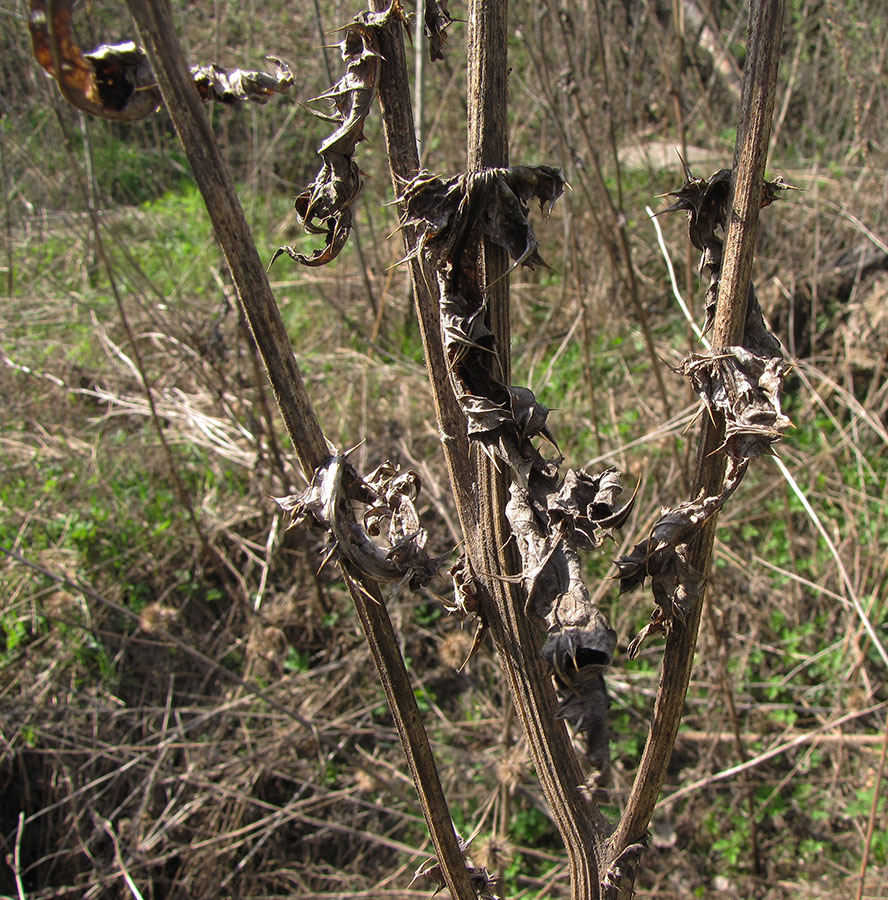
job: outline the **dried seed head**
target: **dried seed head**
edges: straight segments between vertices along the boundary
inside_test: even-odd
[[[166,630],[177,616],[177,611],[170,607],[165,606],[160,603],[155,602],[150,604],[143,608],[139,618],[139,625],[142,630],[150,634],[160,630]]]
[[[457,670],[463,666],[470,652],[472,645],[472,637],[468,632],[461,630],[455,630],[446,635],[439,645],[439,659],[442,665],[450,669]]]

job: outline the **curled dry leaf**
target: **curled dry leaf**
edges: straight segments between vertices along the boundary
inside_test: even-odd
[[[424,30],[429,42],[429,54],[432,62],[444,59],[443,48],[447,38],[446,30],[452,22],[452,18],[450,14],[446,0],[426,0],[424,15]]]
[[[731,185],[731,169],[722,169],[707,179],[695,178],[685,163],[686,182],[682,187],[668,195],[677,199],[662,212],[687,211],[689,239],[694,247],[702,253],[700,269],[709,279],[705,297],[705,314],[704,333],[708,332],[714,322],[723,255],[723,235],[726,222]],[[747,307],[746,335],[743,342],[746,347],[768,357],[780,354],[780,345],[766,327],[754,289],[751,285]],[[783,190],[794,189],[779,178],[763,184],[761,207],[768,206],[776,200]]]
[[[635,894],[631,888],[635,880],[635,874],[641,858],[647,846],[647,837],[643,841],[630,844],[611,862],[602,880],[601,887],[601,900],[616,900],[620,895],[621,890],[629,886],[629,894]]]
[[[429,556],[426,548],[427,534],[420,522],[414,505],[420,490],[420,480],[414,471],[403,472],[390,464],[382,465],[364,480],[359,476],[344,454],[334,453],[315,472],[309,487],[301,494],[274,499],[290,517],[290,527],[310,520],[327,531],[331,554],[335,553],[362,574],[379,582],[408,584],[414,589],[427,585],[439,568],[440,561]],[[356,520],[353,502],[362,503],[367,508],[362,524]],[[371,539],[382,535],[384,530],[387,546],[385,550]]]
[[[542,437],[557,452],[556,442],[547,424],[548,411],[527,388],[506,384],[497,373],[495,341],[487,323],[487,296],[478,294],[473,251],[484,237],[505,249],[517,265],[545,265],[527,215],[534,199],[547,214],[565,187],[562,173],[554,168],[518,166],[457,175],[447,180],[421,171],[401,194],[402,224],[411,226],[417,238],[410,256],[420,257],[435,275],[439,299],[440,321],[450,383],[466,417],[469,437],[480,445],[491,458],[508,466],[514,476],[506,511],[522,560],[521,580],[526,590],[526,613],[546,620],[549,632],[541,653],[555,674],[561,697],[561,712],[586,738],[589,759],[604,779],[608,770],[607,697],[602,672],[611,662],[617,638],[583,584],[579,551],[599,547],[612,529],[621,526],[631,511],[633,500],[618,509],[616,505],[621,489],[619,475],[614,469],[596,475],[573,469],[559,479],[560,458],[546,459],[533,441]],[[462,611],[479,606],[465,562],[454,571],[455,607]]]
[[[466,869],[469,875],[470,880],[479,900],[500,900],[496,892],[500,883],[497,878],[489,873],[486,867],[478,867],[466,864]],[[418,882],[430,882],[436,885],[434,896],[445,887],[445,882],[440,864],[436,857],[432,857],[418,867],[409,885],[408,889]],[[461,847],[464,842],[460,841]]]
[[[664,508],[646,539],[636,544],[632,551],[616,561],[619,572],[621,594],[640,586],[649,577],[656,605],[651,616],[651,621],[631,642],[627,652],[630,658],[634,658],[647,637],[655,633],[667,633],[676,622],[683,623],[695,602],[701,598],[706,578],[690,565],[688,543],[703,527],[706,521],[718,512],[738,487],[748,466],[748,460],[729,457],[724,484],[718,495],[707,496],[702,493],[692,500],[685,501],[675,508]]]
[[[516,166],[509,168],[494,168],[456,175],[447,180],[423,170],[409,182],[399,200],[403,210],[402,223],[413,225],[419,233],[413,255],[419,255],[428,248],[440,260],[453,260],[461,256],[471,232],[489,238],[508,252],[517,265],[546,265],[537,252],[538,242],[528,219],[528,202],[537,199],[542,211],[547,215],[564,189],[564,179],[561,170],[546,166]]]
[[[717,354],[690,354],[677,370],[689,378],[696,393],[700,396],[712,416],[717,409],[726,419],[726,430],[723,448],[730,456],[739,459],[747,459],[772,453],[772,446],[791,425],[789,418],[781,412],[781,395],[784,378],[791,366],[780,357],[764,358],[743,347],[729,347]]]
[[[144,51],[132,42],[100,46],[91,52],[83,53],[74,40],[72,26],[74,0],[31,0],[29,26],[34,56],[43,69],[54,77],[67,101],[77,108],[92,115],[112,120],[131,121],[143,119],[161,107],[163,102],[152,68]],[[247,101],[265,103],[273,93],[287,93],[293,85],[293,75],[285,62],[269,56],[275,67],[275,74],[237,69],[229,70],[213,65],[192,67],[191,71],[201,97],[206,101],[214,100],[229,104]]]
[[[322,165],[315,179],[295,200],[296,216],[306,233],[325,236],[325,244],[310,254],[304,254],[287,245],[277,249],[270,263],[285,253],[301,264],[308,266],[322,266],[336,258],[344,246],[352,228],[353,206],[362,188],[361,173],[353,157],[358,143],[364,140],[363,127],[377,92],[381,60],[378,41],[379,32],[393,16],[397,21],[404,21],[404,15],[398,0],[394,0],[383,13],[364,12],[342,29],[341,54],[347,71],[335,85],[310,102],[329,101],[333,108],[332,114],[315,114],[334,123],[337,128],[319,145],[318,152],[322,159]]]

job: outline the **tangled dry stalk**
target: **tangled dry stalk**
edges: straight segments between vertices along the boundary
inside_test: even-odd
[[[481,172],[444,181],[420,173],[415,145],[402,117],[410,110],[400,22],[396,6],[361,18],[361,56],[382,60],[379,85],[392,174],[404,211],[402,225],[441,433],[466,549],[455,575],[455,606],[476,614],[494,638],[534,765],[567,851],[574,898],[631,896],[647,830],[666,774],[688,688],[718,513],[745,471],[747,459],[765,454],[786,423],[778,402],[787,368],[773,355],[749,279],[757,216],[765,194],[764,169],[773,104],[782,4],[754,5],[733,184],[725,177],[689,182],[678,195],[701,245],[717,297],[712,352],[690,357],[682,367],[707,404],[691,498],[650,518],[646,539],[620,558],[624,588],[652,579],[657,611],[645,632],[665,631],[666,647],[648,742],[626,804],[614,828],[596,805],[599,784],[582,772],[562,719],[568,718],[589,737],[591,761],[603,777],[607,768],[602,671],[611,661],[616,638],[596,605],[602,591],[583,587],[576,550],[600,545],[595,527],[608,531],[629,519],[632,505],[616,506],[617,481],[570,470],[564,480],[531,440],[539,436],[552,440],[544,409],[528,389],[510,385],[508,254],[519,264],[541,262],[525,213],[530,197],[552,205],[554,170],[509,168],[505,152],[505,19],[482,3],[470,15],[470,93],[491,103],[470,107],[470,166]],[[161,4],[131,4],[152,68],[196,176],[310,488],[287,504],[330,533],[331,547],[358,611],[405,753],[437,857],[420,874],[444,881],[454,897],[495,896],[499,889],[491,870],[464,861],[466,846],[458,840],[398,637],[377,581],[424,587],[434,567],[414,511],[419,477],[390,471],[362,478],[343,453],[330,453],[292,354],[286,330],[226,168],[197,97],[168,12]],[[260,690],[175,636],[175,616],[159,603],[138,619],[143,632],[158,636],[234,684],[226,715],[246,697],[264,702],[301,755],[323,756],[336,740],[314,711],[293,711],[285,694]],[[243,825],[246,802],[228,807],[232,820],[210,824],[206,840],[189,843],[193,852],[223,841],[231,854],[257,833],[263,836],[230,873],[204,872],[205,883],[228,886],[265,840],[289,823],[337,829],[393,850],[408,851],[407,844],[306,813],[327,801],[296,792],[284,811],[275,806]],[[319,232],[330,219],[326,249],[309,255],[290,253],[298,262],[325,262],[345,246],[356,189],[346,183],[344,200],[328,197],[338,169],[353,172],[354,133],[335,164],[323,158],[330,177],[297,202],[297,212]],[[149,751],[128,756],[124,770],[141,767],[155,775],[167,766],[167,748],[196,755],[170,704],[145,707],[162,737]],[[236,744],[222,738],[198,768],[226,782],[225,795],[245,796],[260,764],[280,778],[290,764],[285,751],[233,771],[215,755]],[[132,859],[121,848],[134,822],[95,817],[91,827],[109,839],[118,876],[137,895]],[[188,801],[178,793],[160,819],[167,828],[201,811],[209,796],[204,790]],[[79,581],[36,567],[64,591],[81,592],[124,618],[128,610]],[[271,626],[250,635],[253,665],[272,656],[284,634]],[[251,708],[240,724],[248,740],[278,746],[274,724],[255,725]],[[23,891],[19,853],[26,819],[20,816],[13,855],[18,891]],[[549,620],[552,648],[541,651],[534,615]],[[829,722],[833,727],[882,710],[881,703]],[[139,852],[150,855],[156,840],[139,824]],[[385,552],[370,538],[389,520],[392,524]],[[110,776],[89,774],[81,790],[94,791]],[[727,224],[724,259],[711,237]],[[348,123],[356,106],[337,101],[338,116]],[[431,189],[436,201],[424,211],[416,198]],[[559,717],[550,675],[555,672],[562,695]],[[877,815],[876,791],[867,830],[869,847]],[[712,188],[718,199],[710,209],[697,199]],[[90,738],[80,732],[63,739],[85,748]],[[363,522],[353,520],[354,503],[368,510]],[[747,768],[771,757],[766,753],[742,764]],[[120,762],[109,745],[106,762]]]

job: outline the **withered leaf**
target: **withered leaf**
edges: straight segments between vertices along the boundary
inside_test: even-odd
[[[546,214],[565,188],[561,171],[545,166],[505,168],[490,169],[444,179],[422,171],[406,186],[400,199],[403,226],[410,226],[415,241],[408,258],[417,257],[435,273],[441,328],[451,385],[467,421],[468,433],[492,458],[507,465],[513,476],[506,513],[520,552],[527,613],[545,620],[549,631],[541,654],[557,677],[563,714],[586,739],[589,759],[603,781],[609,765],[606,693],[601,671],[611,663],[617,638],[584,585],[578,551],[600,546],[609,531],[625,522],[635,498],[619,509],[615,506],[622,487],[615,469],[596,475],[570,469],[562,481],[558,477],[559,459],[545,459],[533,440],[541,437],[558,449],[547,422],[549,411],[528,388],[506,384],[496,370],[496,347],[487,320],[487,302],[483,290],[479,296],[470,251],[485,237],[507,251],[516,265],[544,265],[529,218],[528,204],[535,199]],[[454,570],[455,608],[463,611],[475,602],[464,565]]]
[[[616,561],[619,572],[621,594],[640,586],[649,577],[656,606],[651,616],[651,622],[638,634],[629,647],[629,657],[635,656],[645,638],[654,633],[667,631],[676,621],[683,622],[695,601],[701,597],[705,582],[703,575],[693,569],[689,561],[688,543],[710,517],[720,510],[739,485],[748,466],[748,460],[729,458],[724,484],[719,495],[706,496],[702,493],[695,499],[686,501],[673,508],[664,508],[646,539],[636,544],[632,551]]]
[[[275,94],[288,92],[294,83],[293,76],[288,64],[277,57],[269,56],[268,58],[275,68],[274,74],[259,71],[240,69],[226,69],[214,64],[209,65],[193,66],[191,70],[198,92],[205,101],[213,100],[229,105],[247,101],[264,104]]]
[[[353,157],[358,143],[364,140],[363,127],[377,92],[381,59],[378,43],[378,33],[392,17],[403,22],[403,12],[397,0],[393,0],[387,10],[377,13],[365,11],[344,27],[340,50],[347,71],[336,84],[311,102],[327,100],[333,105],[332,114],[317,114],[338,126],[319,146],[318,151],[323,163],[314,181],[294,200],[298,220],[308,234],[325,235],[325,244],[307,255],[286,244],[274,253],[269,266],[282,254],[286,254],[300,264],[314,267],[324,265],[335,259],[344,247],[352,227],[354,203],[362,188],[361,173]]]
[[[327,531],[332,551],[361,573],[379,582],[407,583],[414,589],[428,584],[440,566],[440,561],[429,556],[426,549],[427,533],[421,525],[415,505],[421,482],[415,472],[402,472],[390,463],[381,466],[363,480],[347,460],[344,454],[334,453],[316,470],[308,487],[303,493],[275,499],[279,506],[290,515],[290,527],[311,521]],[[363,503],[369,507],[362,524],[356,520],[352,501]],[[384,522],[388,522],[387,549],[379,546],[370,538],[381,534]]]
[[[485,867],[478,867],[466,864],[466,869],[473,887],[479,900],[500,900],[495,892],[498,888],[499,882],[496,876],[490,874]],[[411,881],[408,885],[408,889],[418,882],[433,882],[436,886],[434,896],[445,887],[445,882],[442,869],[437,857],[432,857],[417,868]]]
[[[455,248],[465,241],[467,230],[476,229],[510,253],[516,265],[546,265],[538,253],[538,242],[528,219],[528,202],[537,198],[543,211],[548,213],[564,189],[564,179],[561,170],[546,166],[518,166],[509,168],[492,168],[442,179],[423,170],[408,184],[399,200],[403,207],[402,223],[414,226],[419,234],[414,253],[418,255],[434,245],[437,259],[451,259]]]
[[[723,255],[723,234],[725,229],[731,185],[731,169],[722,169],[707,179],[695,178],[685,163],[686,182],[681,188],[667,195],[677,199],[662,212],[687,211],[689,241],[702,253],[700,269],[709,279],[705,299],[705,320],[703,332],[708,332],[714,322]],[[780,355],[780,346],[765,325],[754,288],[751,284],[747,304],[747,318],[745,329],[744,346],[764,356]],[[761,206],[769,206],[783,191],[793,188],[779,178],[763,183]]]
[[[46,0],[31,0],[29,26],[34,55],[39,64],[56,80],[66,100],[78,109],[98,117],[115,120],[130,121],[143,119],[161,107],[163,102],[152,68],[144,51],[132,42],[100,46],[91,52],[83,53],[74,40],[72,26],[74,0],[54,0],[50,14]],[[205,101],[216,100],[228,104],[248,101],[265,103],[273,93],[287,93],[293,85],[293,77],[287,63],[270,56],[275,68],[275,74],[238,69],[227,70],[215,65],[192,67],[191,71],[200,95]]]
[[[689,378],[695,391],[701,398],[711,414],[716,410],[725,417],[726,427],[724,450],[732,457],[746,459],[772,453],[772,446],[791,425],[789,418],[781,412],[781,397],[784,378],[791,366],[778,356],[764,358],[743,347],[728,347],[716,354],[690,354],[677,370]]]
[[[449,12],[447,0],[426,0],[424,16],[424,30],[429,42],[429,54],[432,62],[444,59],[443,48],[447,38],[446,30],[452,22],[452,18]]]

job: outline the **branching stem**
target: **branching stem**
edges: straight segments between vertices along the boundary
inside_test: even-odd
[[[168,3],[163,0],[128,0],[128,5],[156,75],[165,102],[189,160],[265,366],[288,431],[305,474],[309,477],[328,457],[328,449],[292,351],[291,345],[228,169],[223,160],[178,41]],[[457,900],[474,900],[476,896],[458,844],[437,771],[396,636],[377,583],[344,569],[344,574],[373,656],[405,753],[449,890]]]
[[[769,143],[784,15],[784,0],[756,0],[752,3],[737,143],[734,164],[734,179],[712,343],[713,353],[741,342],[746,318],[746,308]],[[702,608],[702,596],[690,611],[684,627],[674,627],[666,640],[661,675],[649,735],[625,811],[611,841],[611,855],[615,858],[630,845],[643,839],[662,785],[675,741],[690,678]],[[718,451],[724,440],[724,421],[704,416],[693,490],[693,496],[704,490],[707,496],[717,495],[723,485],[726,460],[724,453]],[[692,543],[690,563],[701,574],[709,571],[717,516],[713,516]],[[631,897],[632,884],[621,885],[620,897]]]

